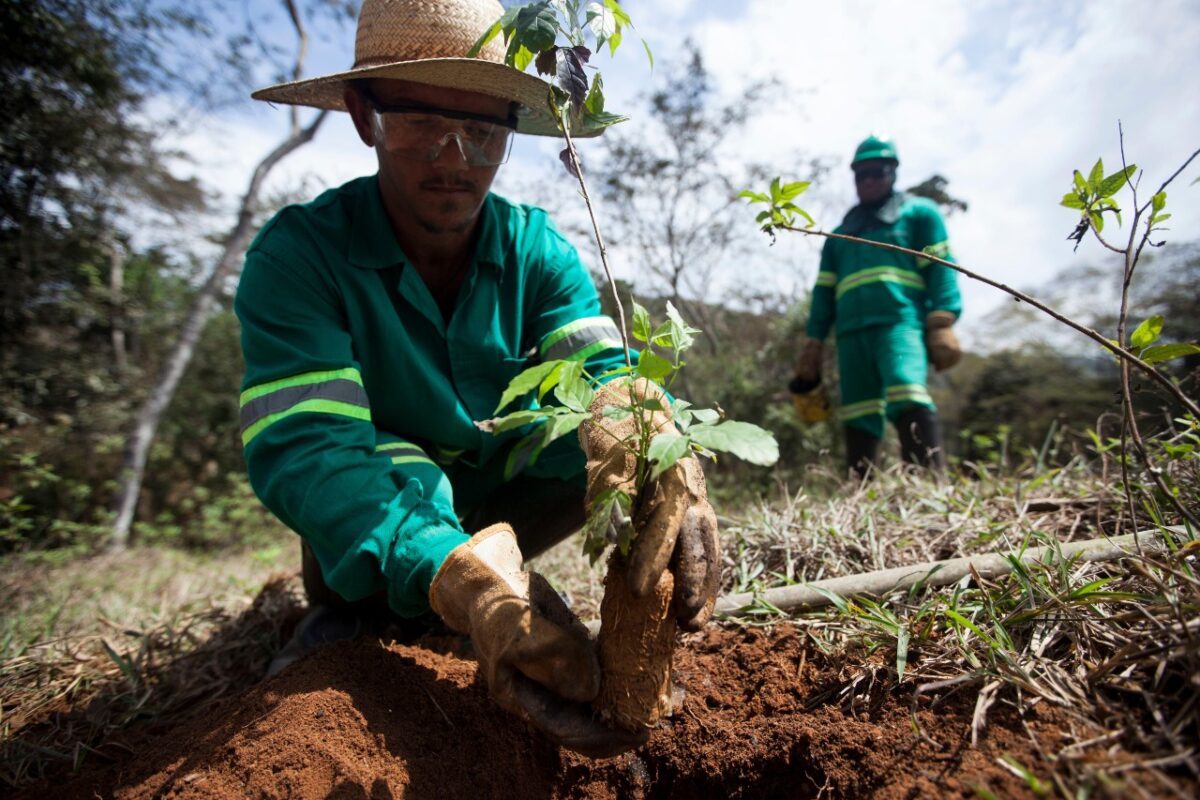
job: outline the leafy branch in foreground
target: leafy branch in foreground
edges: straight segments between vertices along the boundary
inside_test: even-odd
[[[481,429],[494,434],[527,429],[517,446],[526,450],[531,465],[552,442],[575,431],[589,416],[588,409],[602,385],[614,379],[643,378],[669,390],[685,363],[682,354],[692,346],[699,331],[687,324],[671,303],[667,303],[667,320],[655,326],[646,308],[633,302],[633,339],[644,344],[634,365],[622,367],[592,377],[579,361],[555,360],[538,364],[513,377],[495,409],[496,414],[523,398],[526,407],[475,424]],[[682,458],[694,454],[715,459],[718,452],[728,453],[754,464],[769,466],[778,461],[778,445],[770,432],[750,423],[726,419],[720,409],[700,409],[679,398],[669,399],[669,406],[654,397],[631,392],[629,405],[615,404],[603,413],[615,419],[634,418],[639,424],[631,444],[637,458],[635,496],[645,496],[642,490]],[[594,563],[609,544],[616,544],[625,555],[633,538],[630,525],[609,526],[615,511],[626,517],[631,513],[631,497],[621,492],[610,492],[598,498],[585,527],[585,551]],[[669,411],[676,430],[654,433],[650,421],[654,412]]]

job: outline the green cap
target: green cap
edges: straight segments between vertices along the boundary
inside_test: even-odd
[[[898,164],[899,161],[895,145],[892,141],[871,135],[860,143],[855,152],[851,165],[870,159],[890,159]]]

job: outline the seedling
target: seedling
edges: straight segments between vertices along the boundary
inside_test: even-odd
[[[501,34],[506,44],[506,63],[520,70],[534,63],[539,73],[552,77],[546,103],[567,142],[559,158],[578,183],[585,200],[620,325],[626,365],[599,375],[588,374],[580,361],[548,361],[524,371],[512,380],[497,406],[496,414],[521,400],[519,409],[476,424],[494,434],[528,427],[524,440],[533,460],[554,440],[574,432],[590,415],[588,410],[603,383],[642,378],[663,388],[669,394],[696,333],[668,303],[666,321],[656,327],[643,307],[633,303],[633,338],[642,345],[634,362],[620,299],[572,136],[588,133],[626,119],[605,110],[602,78],[597,70],[590,81],[586,68],[594,49],[607,46],[613,54],[633,24],[617,0],[583,4],[577,0],[542,0],[507,10],[475,44],[470,55]],[[601,412],[613,419],[633,418],[636,422],[629,448],[636,454],[634,496],[615,489],[595,498],[586,524],[584,550],[594,563],[612,544],[598,642],[603,681],[597,706],[603,720],[634,731],[652,726],[670,707],[670,667],[676,629],[672,612],[673,578],[668,570],[647,597],[634,597],[627,586],[627,557],[636,535],[634,497],[645,497],[652,482],[686,455],[714,457],[717,452],[727,452],[757,464],[770,465],[778,459],[778,446],[770,433],[754,425],[725,419],[719,409],[696,409],[680,398],[669,398],[669,409],[662,400],[631,390],[628,404],[617,402]],[[677,430],[657,433],[652,429],[652,414],[668,410]],[[642,40],[652,67],[653,54]]]

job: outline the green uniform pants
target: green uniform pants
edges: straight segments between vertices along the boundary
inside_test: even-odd
[[[894,421],[905,409],[915,405],[937,410],[927,388],[928,359],[923,329],[907,325],[877,326],[837,335],[838,358],[841,387],[841,404],[838,417],[844,425],[861,429],[881,439],[885,429],[885,419]]]

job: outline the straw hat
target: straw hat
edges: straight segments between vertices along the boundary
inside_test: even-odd
[[[547,108],[548,82],[504,64],[505,45],[501,36],[494,38],[475,59],[464,57],[477,40],[505,12],[497,0],[363,0],[357,26],[354,68],[316,78],[274,85],[252,93],[254,99],[344,111],[343,92],[347,80],[362,78],[385,78],[402,79],[436,86],[479,92],[519,103],[517,132],[558,137],[559,131]]]

